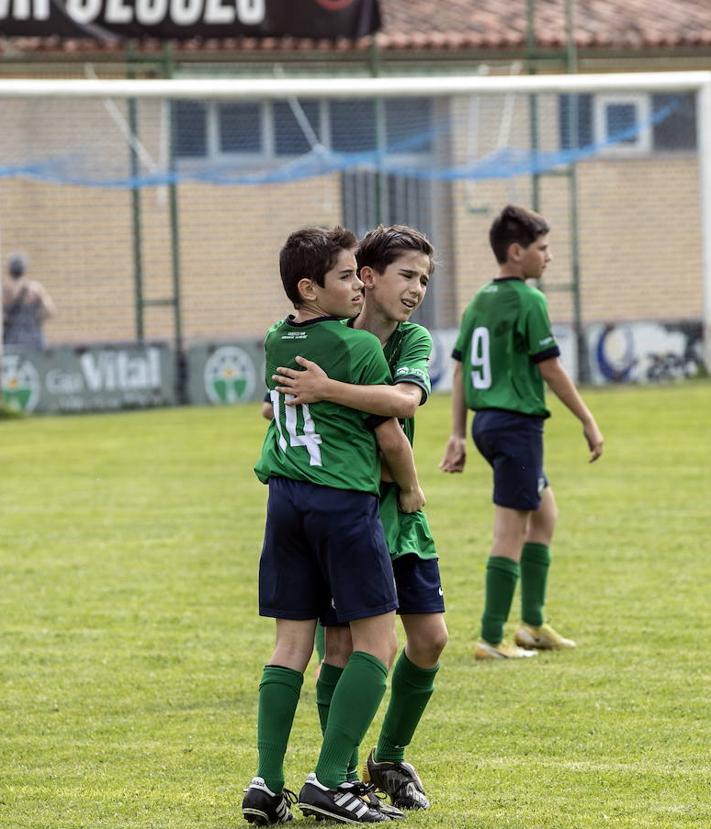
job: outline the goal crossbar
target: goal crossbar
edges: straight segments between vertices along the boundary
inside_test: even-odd
[[[97,79],[0,79],[0,98],[59,97],[86,98],[137,98],[206,99],[237,98],[245,100],[264,99],[339,97],[349,98],[406,97],[501,94],[506,93],[574,93],[628,91],[698,91],[711,84],[711,71],[683,71],[679,72],[501,76],[474,76],[297,78]]]

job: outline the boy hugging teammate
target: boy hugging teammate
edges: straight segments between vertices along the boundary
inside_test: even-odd
[[[434,266],[432,245],[420,232],[405,226],[377,227],[360,240],[356,253],[359,276],[364,285],[364,306],[358,317],[348,323],[354,330],[369,331],[378,338],[393,377],[393,385],[357,385],[340,382],[323,363],[297,358],[300,371],[283,366],[279,369],[277,391],[294,395],[289,404],[310,404],[316,401],[328,401],[382,416],[398,416],[411,443],[414,439],[414,416],[419,406],[425,403],[431,390],[428,367],[433,341],[427,329],[409,320],[424,299]],[[401,619],[408,639],[393,671],[391,696],[377,745],[365,763],[364,777],[389,795],[394,807],[413,809],[429,808],[429,802],[417,771],[403,758],[433,692],[441,653],[448,639],[436,549],[424,511],[406,512],[398,509],[399,483],[383,481],[380,491],[380,513],[393,565]],[[317,700],[322,726],[330,723],[332,701],[343,677],[351,649],[350,634],[345,627],[326,627],[326,653],[317,682]],[[350,777],[356,778],[357,758],[353,757],[349,769]]]
[[[367,796],[372,787],[348,779],[348,765],[368,728],[383,697],[387,675],[397,649],[394,621],[397,604],[392,565],[378,513],[380,452],[399,491],[399,507],[404,513],[416,512],[424,503],[408,440],[395,417],[372,415],[327,400],[311,404],[289,400],[271,378],[278,366],[295,367],[298,354],[321,365],[335,380],[367,386],[387,384],[390,372],[377,336],[344,325],[340,320],[357,316],[363,306],[362,283],[357,274],[354,237],[348,230],[308,228],[290,235],[279,256],[283,288],[297,311],[270,329],[265,342],[267,383],[274,412],[255,471],[260,480],[269,486],[266,525],[259,574],[259,613],[276,619],[276,645],[260,681],[257,736],[258,768],[241,805],[246,820],[264,825],[289,821],[295,796],[285,787],[283,762],[306,668],[311,656],[317,619],[327,628],[347,624],[353,646],[332,695],[318,762],[299,793],[298,806],[304,814],[345,822],[382,822],[390,817]]]

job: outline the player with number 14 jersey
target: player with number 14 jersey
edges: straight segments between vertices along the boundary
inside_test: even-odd
[[[380,466],[374,433],[369,427],[386,419],[325,401],[315,405],[286,406],[285,395],[275,391],[272,378],[278,366],[294,365],[294,356],[307,353],[325,369],[330,376],[343,382],[367,385],[388,383],[391,376],[378,339],[370,333],[349,328],[335,318],[319,318],[299,324],[289,317],[271,327],[265,341],[266,366],[265,373],[274,412],[255,471],[261,481],[266,482],[271,475],[306,481],[322,486],[369,492],[378,495],[380,480]],[[289,447],[304,447],[306,451],[288,451]]]

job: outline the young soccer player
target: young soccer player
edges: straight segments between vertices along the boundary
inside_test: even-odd
[[[544,607],[550,557],[550,547],[557,516],[555,497],[543,470],[543,423],[550,414],[544,401],[544,380],[569,410],[580,420],[593,462],[599,458],[603,450],[603,437],[595,420],[559,360],[559,349],[552,333],[545,295],[525,281],[540,278],[551,258],[548,239],[549,227],[543,216],[523,208],[509,205],[495,218],[490,230],[490,243],[499,266],[499,275],[480,289],[464,312],[453,354],[452,430],[441,466],[443,472],[462,472],[465,466],[467,409],[476,411],[471,430],[476,447],[493,469],[494,537],[486,572],[485,606],[482,618],[481,638],[475,649],[475,659],[521,658],[535,655],[538,650],[561,650],[575,647],[575,643],[556,632],[545,620]],[[521,619],[513,643],[504,640],[504,632],[519,575],[521,580]]]
[[[271,379],[278,365],[294,365],[295,354],[306,354],[323,364],[338,379],[366,384],[385,382],[390,374],[377,337],[345,326],[339,320],[357,315],[362,306],[362,284],[357,275],[354,251],[356,239],[348,230],[310,228],[291,234],[280,254],[280,270],[285,290],[297,312],[271,328],[265,342],[266,376],[274,411],[255,472],[269,487],[266,526],[259,573],[260,614],[276,619],[276,646],[260,682],[258,722],[258,769],[246,792],[241,808],[247,821],[265,825],[289,821],[295,796],[284,788],[283,761],[305,671],[311,655],[317,617],[326,624],[349,624],[354,648],[332,700],[330,715],[315,773],[310,773],[297,799],[302,813],[344,822],[371,823],[389,819],[362,799],[368,787],[346,781],[348,760],[365,734],[384,694],[386,678],[397,647],[393,616],[397,604],[391,563],[377,511],[380,474],[379,449],[400,488],[400,508],[414,512],[425,503],[414,468],[410,445],[396,419],[371,416],[330,402],[289,407]]]
[[[406,226],[378,227],[362,238],[357,251],[358,273],[365,287],[364,307],[351,326],[375,334],[380,340],[393,377],[394,386],[363,386],[341,383],[308,360],[296,359],[305,370],[279,369],[277,390],[294,394],[291,403],[327,400],[373,413],[399,416],[410,441],[414,440],[414,414],[431,393],[428,364],[433,342],[427,329],[408,320],[423,301],[434,266],[432,245],[420,232]],[[381,487],[380,512],[393,562],[401,619],[408,639],[393,671],[391,696],[377,745],[367,759],[364,776],[389,795],[395,807],[417,809],[430,807],[417,771],[403,758],[433,691],[440,655],[447,642],[443,597],[436,549],[424,511],[406,514],[397,509],[397,484],[385,481]],[[317,699],[322,725],[328,723],[331,697],[338,685],[351,648],[348,629],[329,627],[326,632],[326,650],[317,685]],[[356,763],[351,762],[351,776],[355,776]]]

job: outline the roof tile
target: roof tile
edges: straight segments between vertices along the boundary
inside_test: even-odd
[[[527,0],[380,0],[384,28],[377,36],[379,45],[386,51],[424,50],[451,50],[525,48],[527,39]],[[705,47],[711,44],[711,0],[577,0],[575,4],[574,33],[578,47],[599,49],[675,47]],[[327,41],[287,38],[232,38],[225,40],[180,42],[179,50],[266,52],[279,50],[358,51],[368,48],[372,39]],[[118,42],[101,43],[91,40],[74,39],[62,41],[54,38],[0,38],[0,52],[13,51],[118,52],[125,48]],[[566,41],[565,0],[536,0],[534,27],[537,45],[544,47],[561,47]],[[157,52],[161,47],[157,40],[143,42],[141,51]]]

